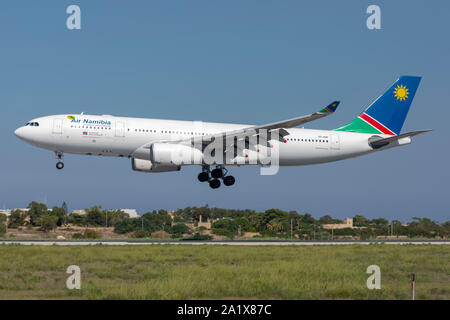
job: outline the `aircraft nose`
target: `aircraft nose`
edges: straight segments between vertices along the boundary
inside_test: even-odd
[[[15,135],[19,138],[23,138],[23,127],[18,127],[20,128],[17,128],[14,132]]]

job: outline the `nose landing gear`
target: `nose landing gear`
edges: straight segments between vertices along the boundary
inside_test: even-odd
[[[64,163],[62,161],[63,153],[59,152],[55,152],[56,157],[58,161],[56,164],[56,168],[59,170],[63,169],[64,167]]]
[[[220,187],[221,183],[220,179],[222,179],[225,186],[230,186],[235,183],[235,179],[232,175],[227,175],[228,171],[224,166],[220,165],[215,168],[215,169],[211,171],[209,166],[204,166],[201,173],[199,173],[198,178],[199,182],[204,182],[208,181],[209,185],[212,189],[216,189]]]

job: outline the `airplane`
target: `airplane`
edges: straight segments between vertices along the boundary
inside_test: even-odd
[[[295,166],[317,164],[352,158],[411,143],[411,137],[430,131],[424,130],[405,133],[400,133],[421,78],[416,76],[401,76],[381,95],[377,98],[357,117],[345,125],[332,130],[315,130],[296,127],[335,113],[340,101],[334,101],[319,111],[308,115],[262,125],[256,125],[119,117],[108,115],[67,114],[40,117],[32,120],[15,130],[15,135],[22,140],[34,146],[53,151],[57,158],[56,169],[63,169],[64,165],[62,158],[65,153],[72,154],[120,157],[130,157],[133,170],[148,173],[179,171],[184,165],[200,165],[202,170],[198,175],[199,182],[208,182],[212,189],[220,188],[221,180],[226,187],[235,184],[235,178],[228,174],[227,166],[254,165],[269,166],[274,158],[277,166]]]

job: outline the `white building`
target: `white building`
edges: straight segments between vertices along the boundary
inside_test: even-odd
[[[15,208],[13,209],[0,209],[0,213],[2,213],[6,215],[6,216],[10,216],[11,212],[16,211],[14,210],[19,210],[23,212],[27,212],[31,209],[27,208]]]
[[[117,209],[115,210],[119,210],[125,213],[131,218],[138,218],[139,216],[136,209]],[[72,214],[84,215],[87,213],[86,210],[74,210],[73,209]]]
[[[73,210],[71,214],[84,215],[86,214],[86,210],[82,209],[76,209],[78,210]]]
[[[138,218],[139,216],[136,209],[117,209],[120,210],[129,215],[130,218]]]

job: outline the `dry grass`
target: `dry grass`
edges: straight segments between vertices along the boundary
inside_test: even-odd
[[[243,299],[408,299],[410,291],[409,277],[411,272],[416,272],[416,296],[420,299],[450,299],[450,246],[408,245],[404,246],[382,245],[324,246],[303,247],[293,246],[276,246],[258,247],[161,245],[147,246],[124,246],[116,247],[94,246],[89,247],[27,246],[3,245],[0,249],[0,299],[222,299],[232,298]],[[71,264],[79,265],[82,273],[82,290],[69,290],[64,287],[68,275],[64,271]],[[381,290],[368,290],[366,286],[366,269],[371,263],[381,267]]]

